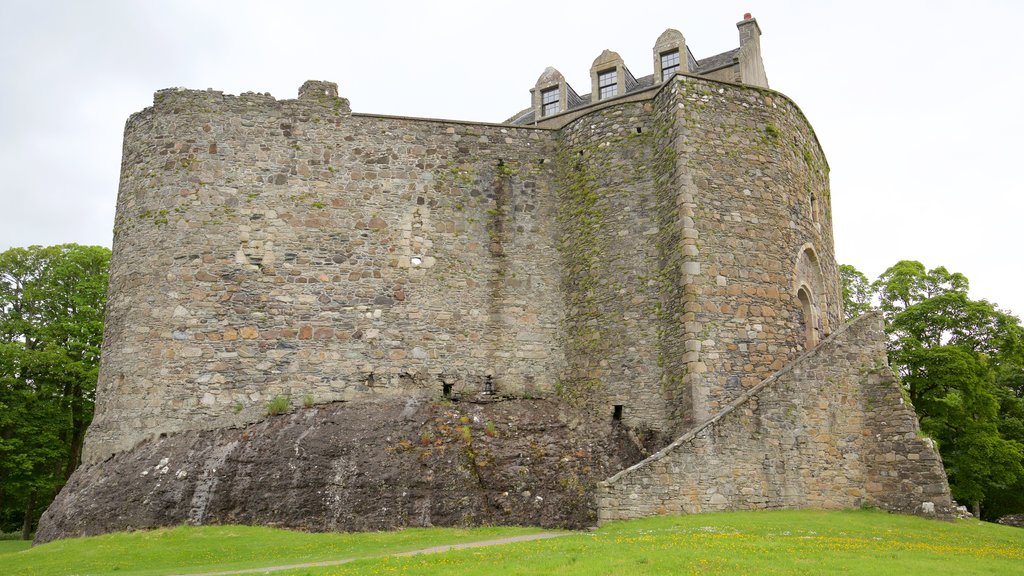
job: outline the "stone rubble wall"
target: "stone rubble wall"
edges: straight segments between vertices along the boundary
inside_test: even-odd
[[[569,370],[563,382],[569,396],[610,417],[616,404],[623,407],[622,419],[626,426],[671,429],[662,386],[664,353],[675,354],[682,342],[671,342],[660,329],[660,305],[674,285],[678,270],[666,265],[662,211],[675,209],[662,172],[666,150],[664,122],[660,121],[654,105],[649,101],[623,104],[596,111],[569,124],[560,131],[557,186],[559,203],[558,221],[563,272],[562,293],[565,301],[564,344]]]
[[[841,316],[838,271],[834,256],[827,163],[811,126],[795,104],[780,94],[768,90],[680,76],[664,92],[673,115],[670,135],[676,159],[672,188],[676,191],[683,250],[682,274],[678,277],[686,298],[683,322],[683,351],[686,374],[681,397],[691,396],[677,405],[675,420],[691,426],[700,423],[797,357],[805,348],[797,290],[802,277],[812,271],[816,306],[819,311],[819,341],[839,325]],[[810,272],[799,268],[801,252],[809,249],[817,256]]]
[[[277,100],[265,94],[225,95],[217,91],[164,90],[126,125],[97,413],[87,441],[85,461],[96,462],[151,436],[186,430],[242,425],[263,419],[270,401],[282,395],[294,404],[480,392],[487,387],[512,395],[562,394],[606,415],[623,405],[623,421],[631,427],[675,431],[729,400],[797,352],[793,261],[803,243],[818,246],[824,284],[837,291],[825,195],[823,223],[800,210],[802,193],[827,181],[820,150],[802,114],[780,94],[681,76],[646,100],[601,107],[558,130],[352,114],[332,83],[307,82],[297,100]]]
[[[954,512],[937,450],[919,435],[912,407],[902,402],[899,385],[886,362],[881,316],[872,313],[849,323],[816,348],[744,394],[711,419],[688,432],[660,452],[598,484],[599,519],[603,522],[653,515],[748,509],[797,508],[843,508],[871,505],[894,511],[951,516]]]
[[[270,399],[287,395],[293,404],[441,394],[446,385],[456,394],[477,394],[489,381],[500,394],[534,394],[553,390],[565,363],[558,341],[562,310],[552,174],[555,132],[543,129],[351,114],[331,83],[305,89],[298,100],[278,100],[262,94],[225,95],[214,91],[166,90],[156,93],[153,107],[132,116],[126,128],[110,280],[110,294],[96,416],[87,440],[85,462],[97,462],[148,437],[177,431],[242,425],[265,417]]]
[[[566,386],[605,412],[619,405],[626,425],[678,432],[704,419],[799,355],[805,348],[797,290],[803,281],[814,286],[819,338],[839,323],[838,269],[833,255],[827,165],[812,129],[798,108],[783,96],[770,91],[680,75],[649,100],[597,108],[560,128],[557,182],[565,306]],[[805,263],[804,251],[815,256]]]
[[[949,518],[962,516],[951,496],[945,471],[939,453],[931,439],[922,435],[916,414],[909,404],[909,395],[902,394],[901,384],[891,370],[886,367],[880,368],[869,374],[870,385],[864,388],[865,400],[864,404],[866,428],[870,435],[865,435],[861,456],[866,468],[866,491],[872,504],[889,511],[909,514],[932,515]]]
[[[308,82],[296,101],[249,93],[235,97],[214,91],[164,90],[126,125],[97,413],[86,444],[86,462],[101,460],[148,437],[179,431],[244,425],[264,418],[270,401],[286,396],[293,405],[415,396],[474,395],[491,386],[500,394],[524,396],[558,394],[609,418],[620,405],[622,421],[632,428],[677,433],[714,413],[803,352],[802,311],[795,290],[805,280],[814,285],[822,337],[839,321],[838,275],[833,254],[826,163],[812,129],[797,107],[778,92],[679,75],[646,99],[604,103],[558,130],[354,114],[331,82]]]

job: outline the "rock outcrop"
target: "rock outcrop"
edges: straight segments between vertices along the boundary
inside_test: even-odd
[[[594,484],[611,473],[642,458],[642,452],[623,428],[589,421],[568,406],[544,400],[506,400],[481,402],[393,401],[340,403],[300,409],[243,428],[185,432],[147,441],[104,462],[81,467],[43,517],[35,542],[40,543],[60,538],[183,524],[264,524],[313,531],[383,530],[408,526],[501,524],[582,527],[596,523]]]

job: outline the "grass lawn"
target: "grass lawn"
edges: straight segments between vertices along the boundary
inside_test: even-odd
[[[437,528],[371,533],[337,533],[315,534],[260,527],[240,526],[186,527],[63,540],[4,555],[0,546],[0,574],[7,576],[52,576],[113,574],[143,576],[222,571],[274,565],[285,565],[326,560],[379,555],[452,543],[478,541],[539,532],[541,529],[512,527],[467,529]]]
[[[868,511],[823,512],[819,511],[775,511],[730,513],[654,518],[608,525],[595,532],[549,540],[412,557],[390,557],[325,568],[310,568],[277,573],[290,576],[338,574],[495,575],[553,574],[564,575],[678,575],[701,574],[797,575],[836,574],[892,575],[897,574],[940,576],[955,574],[1024,575],[1024,530],[974,521],[949,523]]]
[[[31,545],[30,541],[14,540],[0,540],[0,556],[10,553],[19,552],[28,549]],[[0,559],[0,567],[4,562]]]
[[[61,541],[27,550],[9,552],[0,541],[0,575],[174,574],[227,570],[356,557],[383,556],[342,565],[277,572],[282,575],[368,574],[477,574],[484,575],[551,574],[608,575],[693,574],[924,574],[931,576],[954,574],[1024,575],[1024,530],[974,521],[942,522],[869,511],[803,511],[742,512],[655,518],[611,524],[593,532],[581,532],[554,539],[407,557],[385,557],[389,553],[451,543],[487,540],[537,531],[533,529],[486,528],[469,530],[447,529],[413,529],[389,533],[349,534],[309,534],[254,527],[189,527]]]

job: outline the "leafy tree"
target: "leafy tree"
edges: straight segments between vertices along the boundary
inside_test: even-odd
[[[110,250],[100,247],[85,247],[71,244],[48,247],[13,248],[0,254],[0,528],[7,530],[19,524],[27,539],[36,519],[79,463],[84,434],[91,420],[100,353]]]
[[[1024,491],[1024,405],[1021,400],[1024,333],[1019,320],[984,300],[971,300],[967,295],[969,283],[965,276],[940,267],[929,271],[918,261],[901,261],[885,271],[873,285],[886,319],[890,362],[901,377],[921,420],[922,430],[936,440],[945,463],[954,497],[963,502],[973,504],[977,513],[985,501],[987,518],[1017,509],[1012,499],[1002,497],[996,505],[996,495]]]
[[[841,264],[839,270],[842,290],[844,321],[849,321],[872,309],[871,301],[874,291],[871,284],[865,275],[851,265]]]

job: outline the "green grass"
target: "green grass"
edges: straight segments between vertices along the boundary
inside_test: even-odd
[[[286,565],[326,560],[378,555],[458,542],[469,542],[539,532],[537,528],[500,528],[454,529],[450,528],[410,529],[392,532],[315,534],[260,527],[240,526],[186,527],[62,540],[0,556],[0,574],[7,576],[36,576],[95,575],[108,574],[144,576],[233,570],[274,565]]]
[[[19,552],[8,552],[0,541],[0,573],[13,575],[164,574],[230,570],[346,558],[380,556],[343,565],[276,572],[281,575],[372,574],[478,574],[483,575],[552,574],[607,575],[696,574],[924,574],[931,576],[954,574],[1024,574],[1024,530],[974,521],[940,522],[873,511],[802,511],[743,512],[655,518],[611,524],[593,532],[581,532],[554,539],[407,557],[385,557],[391,552],[536,532],[532,529],[413,529],[387,533],[353,534],[310,534],[251,527],[190,527],[62,541]]]
[[[7,554],[26,550],[30,547],[31,543],[27,541],[17,540],[0,540],[0,556]],[[2,561],[0,561],[0,566],[4,565]]]
[[[784,575],[851,574],[876,575],[1024,574],[1024,530],[973,521],[950,523],[869,511],[824,512],[820,511],[776,511],[709,514],[679,517],[662,517],[608,525],[597,531],[557,539],[420,556],[366,560],[335,567],[303,569],[277,573],[290,576],[339,574],[494,575],[557,574],[564,575],[657,575],[717,574]]]

